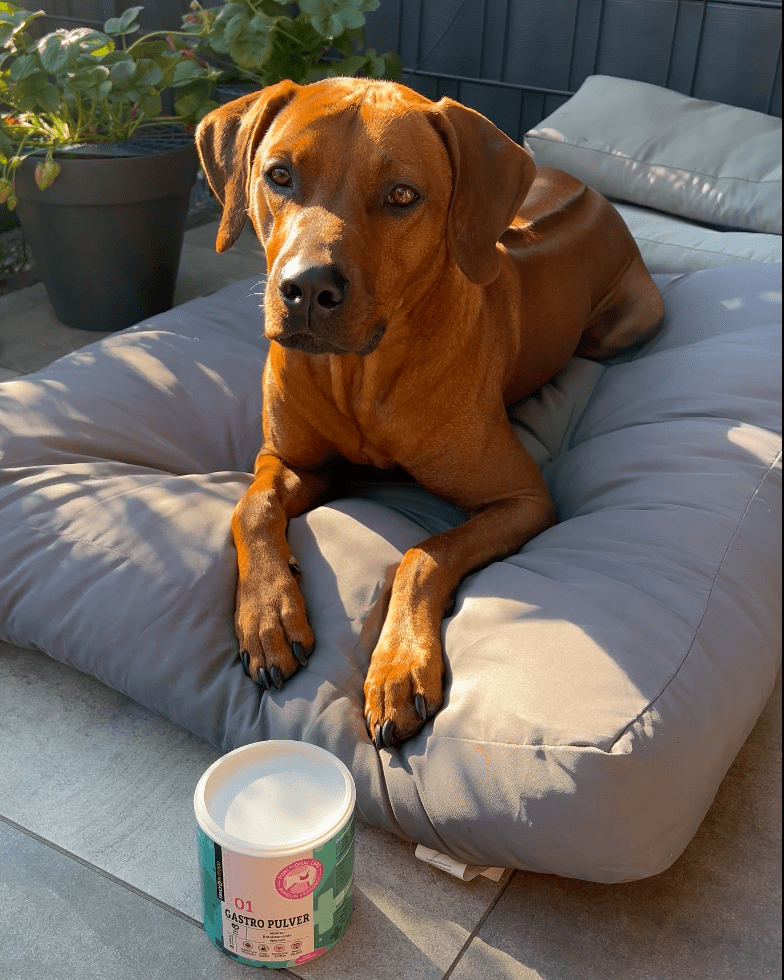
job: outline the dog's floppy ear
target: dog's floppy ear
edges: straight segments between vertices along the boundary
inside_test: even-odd
[[[485,285],[494,280],[500,272],[500,258],[497,242],[514,218],[534,180],[536,167],[529,153],[509,138],[481,114],[448,98],[442,98],[429,113],[431,121],[444,142],[449,155],[453,174],[453,188],[448,219],[447,238],[451,255],[468,279],[476,284]]]
[[[216,251],[223,252],[234,244],[245,224],[249,199],[249,184],[254,153],[276,115],[294,96],[301,87],[290,81],[284,80],[213,110],[203,118],[196,130],[196,143],[202,165],[211,188],[224,208],[216,242]]]

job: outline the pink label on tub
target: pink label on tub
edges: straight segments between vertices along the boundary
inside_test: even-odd
[[[275,887],[278,894],[289,899],[299,899],[310,895],[316,888],[321,880],[323,873],[323,865],[316,858],[305,858],[294,862],[281,869],[275,879]]]

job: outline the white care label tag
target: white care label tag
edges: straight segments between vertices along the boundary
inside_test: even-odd
[[[416,845],[415,856],[424,862],[440,869],[463,881],[469,881],[480,875],[488,878],[496,882],[500,880],[506,868],[474,866],[461,863],[440,852],[422,845]]]

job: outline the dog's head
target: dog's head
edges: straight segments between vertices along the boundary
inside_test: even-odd
[[[224,210],[216,245],[218,252],[231,248],[249,215],[267,254],[268,280],[265,302],[265,334],[284,346],[310,353],[371,353],[394,316],[423,298],[450,261],[472,282],[483,285],[492,281],[501,269],[497,242],[514,217],[533,181],[536,170],[530,155],[480,114],[446,98],[434,103],[398,83],[336,78],[304,86],[284,81],[210,112],[197,129],[197,144],[205,173]]]

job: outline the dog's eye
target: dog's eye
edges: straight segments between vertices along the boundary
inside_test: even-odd
[[[271,168],[268,172],[268,176],[271,181],[278,186],[283,187],[292,187],[292,179],[290,174],[286,168],[278,166]]]
[[[399,207],[406,207],[411,205],[420,197],[414,189],[406,185],[398,185],[386,196],[386,203]]]

